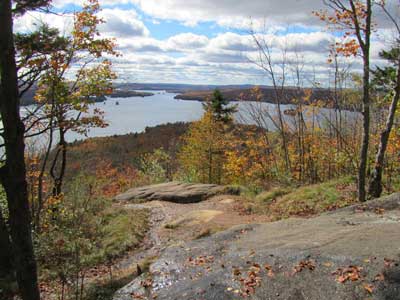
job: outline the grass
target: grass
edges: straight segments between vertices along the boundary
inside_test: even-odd
[[[271,189],[273,190],[263,192],[256,196],[256,200],[258,201],[265,202],[265,203],[273,201],[280,197],[285,195],[288,194],[294,190],[292,187],[278,187],[276,188]]]
[[[318,184],[311,185],[298,188],[285,187],[275,188],[269,191],[263,192],[252,198],[248,198],[243,204],[243,210],[248,213],[263,214],[269,215],[274,220],[296,216],[309,216],[321,213],[327,211],[350,205],[356,202],[356,194],[354,180],[350,176]]]
[[[102,246],[101,248],[106,252],[108,256],[115,257],[119,256],[128,250],[138,246],[144,237],[149,227],[148,220],[149,214],[149,210],[142,210],[121,208],[112,207],[105,214],[106,221],[103,230],[103,238],[101,242]]]

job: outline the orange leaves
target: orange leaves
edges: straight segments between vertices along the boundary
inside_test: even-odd
[[[340,42],[336,42],[335,46],[338,53],[343,55],[346,57],[355,56],[358,54],[360,47],[358,43],[355,39],[349,39],[351,40]]]
[[[201,256],[194,258],[190,257],[188,258],[187,263],[192,266],[202,266],[206,264],[209,264],[214,262],[214,256]]]
[[[239,280],[242,286],[240,290],[233,290],[233,288],[229,288],[226,290],[231,291],[232,291],[237,294],[241,295],[243,297],[247,297],[255,293],[256,286],[260,286],[261,282],[261,278],[260,274],[262,269],[260,265],[256,263],[252,263],[248,270],[243,277],[238,277],[244,274],[243,273],[239,268],[234,267],[233,272],[234,277],[235,275],[235,280]]]
[[[344,283],[348,281],[356,281],[360,280],[364,277],[361,273],[361,272],[363,268],[358,266],[351,266],[343,268],[338,268],[337,270],[332,273],[332,275],[336,275],[336,280],[340,283]]]
[[[393,259],[385,258],[384,259],[384,265],[386,268],[390,268],[396,265],[396,263]]]
[[[258,264],[254,264],[252,265],[247,273],[247,277],[241,278],[240,280],[243,286],[241,290],[241,295],[245,297],[250,296],[250,294],[256,293],[255,292],[255,288],[261,284],[261,278],[259,274],[261,270],[260,266]]]
[[[264,264],[264,268],[267,272],[267,276],[271,278],[275,276],[275,275],[271,266],[272,265],[266,264]]]
[[[369,25],[368,24],[368,7],[363,1],[357,0],[353,0],[345,3],[342,1],[330,0],[329,2],[330,11],[324,10],[313,12],[314,15],[322,21],[326,23],[329,29],[340,32],[344,40],[336,43],[335,46],[338,54],[342,54],[346,57],[352,56],[356,56],[359,52],[362,39],[367,33]],[[328,62],[331,63],[332,59],[330,58]]]
[[[148,288],[152,286],[153,284],[153,280],[151,278],[147,278],[147,279],[140,282],[140,285],[144,287],[144,288]]]
[[[370,284],[365,284],[367,283],[363,284],[363,288],[369,293],[372,294],[374,289],[374,286]]]
[[[315,261],[309,260],[301,260],[294,268],[292,274],[293,275],[297,273],[299,273],[306,269],[310,270],[308,271],[312,271],[314,270],[316,266],[314,262]]]
[[[121,169],[115,168],[111,163],[106,161],[97,162],[96,171],[96,177],[98,182],[100,186],[100,190],[102,195],[108,197],[112,197],[122,192],[133,185],[134,182],[137,177],[137,171],[132,168],[128,166]]]

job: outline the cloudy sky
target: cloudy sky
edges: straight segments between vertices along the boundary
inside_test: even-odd
[[[187,83],[196,84],[271,84],[264,72],[251,61],[257,59],[258,52],[250,33],[252,29],[260,33],[271,48],[274,61],[280,63],[282,55],[282,49],[286,49],[288,60],[296,58],[302,62],[302,70],[306,79],[317,77],[319,81],[326,85],[329,67],[327,63],[329,45],[335,41],[335,34],[326,30],[311,12],[323,8],[322,0],[133,0],[99,0],[102,7],[101,16],[106,22],[100,29],[105,36],[117,38],[118,48],[123,56],[113,61],[120,81],[137,82]],[[63,32],[68,32],[73,18],[67,14],[79,9],[82,0],[54,0],[53,10],[65,16],[47,15],[37,12],[28,13],[15,22],[15,31],[29,31],[42,21],[57,27]],[[373,38],[372,53],[373,63],[379,63],[378,52],[385,47],[385,41],[394,33],[391,27],[382,18],[379,22],[379,27]],[[355,72],[361,68],[358,60],[350,61]]]

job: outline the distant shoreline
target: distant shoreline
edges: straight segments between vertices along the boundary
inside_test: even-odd
[[[129,90],[114,90],[111,95],[107,95],[107,97],[114,98],[122,98],[139,97],[143,98],[145,97],[149,97],[154,95],[154,93],[148,92],[137,91]],[[25,95],[27,96],[21,98],[21,106],[27,106],[36,104],[33,95]],[[101,96],[94,99],[93,98],[93,102],[102,102],[107,101],[107,100],[106,96]]]

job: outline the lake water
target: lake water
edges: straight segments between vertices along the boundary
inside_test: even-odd
[[[167,123],[182,122],[187,122],[197,120],[202,116],[203,112],[202,102],[196,101],[190,101],[174,99],[176,94],[159,91],[150,91],[155,94],[149,97],[109,98],[103,103],[95,103],[92,108],[98,108],[104,111],[105,115],[105,119],[109,126],[105,128],[92,128],[86,137],[72,132],[68,133],[66,138],[70,142],[87,138],[88,137],[95,137],[119,135],[135,132],[143,132],[145,128]],[[267,112],[276,117],[276,105],[267,103],[238,102],[238,112],[235,117],[236,121],[240,123],[256,124],[250,116],[255,107],[255,111],[262,111],[264,116]],[[332,113],[332,110],[326,109],[320,109],[317,121],[322,122]],[[272,129],[274,128],[273,122],[269,118],[264,118],[264,125]],[[289,105],[282,105],[282,111],[292,107]],[[354,113],[347,112],[344,114],[351,117]],[[291,122],[291,117],[285,116],[288,121]]]
[[[187,101],[174,99],[176,94],[168,93],[160,91],[148,91],[154,93],[154,96],[144,97],[114,98],[109,98],[103,103],[95,103],[92,107],[102,109],[105,113],[105,119],[109,126],[105,128],[94,128],[90,130],[88,137],[95,137],[125,134],[135,132],[143,132],[145,128],[167,123],[181,122],[187,122],[199,119],[202,115],[202,104],[197,101]],[[72,141],[76,139],[82,139],[86,137],[75,133],[69,133],[67,137],[68,141]]]

